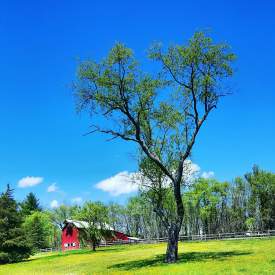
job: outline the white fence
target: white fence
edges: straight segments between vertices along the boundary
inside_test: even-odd
[[[275,230],[268,230],[268,231],[246,232],[223,233],[213,234],[190,235],[180,235],[179,237],[179,241],[205,241],[209,240],[234,239],[238,239],[259,238],[263,238],[275,236]],[[150,243],[156,243],[167,242],[169,238],[165,237],[167,238],[149,239],[125,240],[126,241],[120,240],[110,242],[102,243],[101,242],[100,246],[108,246],[122,244],[130,244],[145,243],[143,244]]]

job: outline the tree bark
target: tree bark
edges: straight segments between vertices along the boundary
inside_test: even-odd
[[[184,213],[184,209],[181,192],[180,185],[182,177],[182,165],[178,170],[177,181],[174,182],[174,196],[176,204],[177,210],[176,214],[177,214],[176,220],[170,224],[168,231],[168,241],[166,255],[165,262],[170,263],[175,263],[178,259],[178,245],[179,235],[181,227],[183,220]]]
[[[175,263],[178,259],[178,244],[180,227],[178,224],[174,223],[170,226],[170,227],[168,231],[168,241],[166,253],[165,262],[168,263]]]

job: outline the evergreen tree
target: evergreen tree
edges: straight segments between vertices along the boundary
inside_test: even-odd
[[[27,242],[26,237],[22,228],[22,219],[19,213],[17,204],[13,197],[13,191],[8,184],[6,192],[2,193],[0,197],[0,259],[0,263],[7,263],[16,262],[20,261],[29,257],[31,253],[31,248]]]
[[[21,211],[24,216],[30,215],[31,214],[36,211],[41,211],[42,209],[39,203],[39,199],[36,197],[34,193],[30,192],[27,196],[25,200],[20,204],[21,208]]]
[[[38,216],[35,216],[33,220],[33,226],[31,227],[28,235],[31,237],[32,244],[34,248],[38,249],[41,248],[45,248],[47,245],[47,241],[44,234],[43,224],[41,220],[40,220]]]

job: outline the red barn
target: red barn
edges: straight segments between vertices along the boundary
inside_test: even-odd
[[[62,243],[62,250],[69,250],[78,249],[80,248],[80,244],[79,235],[80,231],[88,227],[88,223],[83,221],[71,220],[65,220],[64,222],[64,226],[62,230],[62,237],[61,235]],[[112,232],[114,236],[111,241],[118,240],[122,240],[126,241],[132,239],[132,238],[121,232],[116,231],[112,228],[109,225],[109,230]]]

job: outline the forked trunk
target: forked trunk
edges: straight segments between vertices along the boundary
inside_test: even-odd
[[[165,262],[168,263],[175,263],[178,259],[178,247],[179,233],[179,229],[180,227],[176,224],[172,224],[169,229],[168,232],[168,241],[166,253]]]

